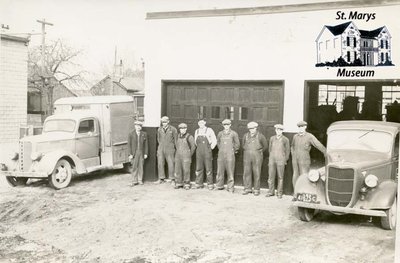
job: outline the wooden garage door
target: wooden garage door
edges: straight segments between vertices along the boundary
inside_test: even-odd
[[[212,128],[216,134],[223,129],[221,122],[223,119],[228,118],[232,120],[232,129],[238,132],[240,140],[247,131],[246,124],[251,121],[255,121],[259,123],[259,130],[265,135],[267,139],[274,134],[273,124],[282,123],[283,117],[283,100],[284,90],[282,81],[164,81],[164,114],[170,117],[172,125],[176,127],[179,123],[184,122],[188,124],[188,132],[193,135],[195,130],[198,128],[197,123],[198,119],[202,117],[206,118],[208,126]],[[235,175],[235,184],[241,184],[243,171],[242,150],[237,156]],[[268,156],[264,156],[264,160],[262,176],[262,185],[266,187],[266,182],[268,175]],[[214,152],[214,174],[216,174],[216,169],[217,149]]]

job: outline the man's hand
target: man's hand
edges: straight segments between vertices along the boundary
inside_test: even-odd
[[[130,162],[133,158],[133,155],[129,155],[128,157]]]
[[[148,156],[146,155],[148,154],[144,154],[144,159],[147,159]]]

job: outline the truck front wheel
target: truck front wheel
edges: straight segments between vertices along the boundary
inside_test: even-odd
[[[66,187],[70,184],[72,177],[72,169],[70,164],[67,160],[63,159],[60,159],[57,163],[53,171],[49,176],[49,184],[54,188],[58,190]]]
[[[9,185],[14,187],[17,186],[21,186],[25,185],[28,180],[28,178],[23,178],[23,177],[21,178],[9,176],[6,176],[6,179]]]
[[[391,230],[395,229],[396,225],[397,209],[397,199],[396,196],[392,205],[389,209],[385,210],[386,216],[387,217],[381,217],[381,224],[382,228],[387,230]]]
[[[302,207],[298,207],[298,213],[301,221],[309,222],[313,219],[315,211],[314,209],[304,208]]]

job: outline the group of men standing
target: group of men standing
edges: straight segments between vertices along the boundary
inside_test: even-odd
[[[234,184],[235,156],[242,145],[243,152],[243,163],[244,167],[243,176],[244,189],[242,195],[253,193],[257,197],[260,193],[260,178],[264,152],[269,151],[269,172],[267,197],[275,195],[275,179],[278,175],[277,197],[282,199],[284,170],[291,153],[293,168],[293,187],[299,175],[309,172],[311,161],[309,153],[312,145],[325,154],[327,149],[311,134],[306,132],[307,123],[302,121],[297,124],[299,131],[293,138],[291,146],[288,138],[283,135],[284,126],[278,123],[274,126],[276,134],[269,139],[269,144],[263,134],[258,131],[258,124],[252,121],[247,124],[248,131],[240,142],[237,132],[231,129],[231,119],[222,120],[223,130],[216,136],[212,128],[206,126],[206,120],[202,119],[198,121],[199,128],[195,131],[194,136],[187,132],[187,124],[183,123],[178,125],[178,130],[171,125],[168,117],[161,117],[161,125],[157,131],[158,150],[157,148],[158,176],[157,185],[168,181],[165,172],[165,163],[168,168],[168,178],[173,184],[175,189],[182,188],[187,190],[191,189],[190,178],[190,171],[192,156],[196,152],[196,176],[194,188],[198,189],[204,187],[204,174],[206,178],[206,185],[209,190],[224,190],[225,172],[227,176],[227,191],[234,193]],[[143,184],[143,163],[148,155],[148,141],[147,134],[141,130],[143,123],[135,121],[135,130],[130,133],[128,142],[129,156],[132,166],[132,186]],[[215,187],[213,182],[212,163],[212,150],[218,145],[217,173]]]

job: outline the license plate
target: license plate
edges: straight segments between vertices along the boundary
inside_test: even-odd
[[[302,193],[298,193],[297,196],[297,201],[300,201],[310,203],[320,203],[318,202],[317,201],[317,196],[316,194]]]

